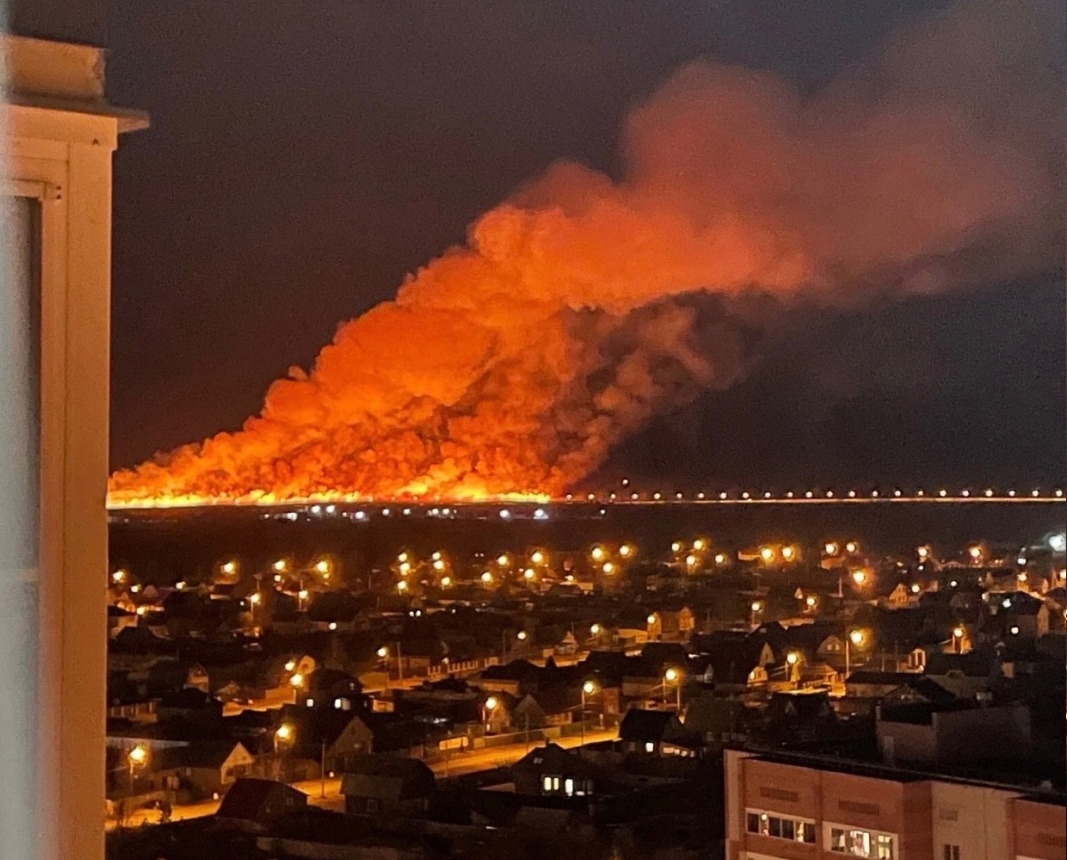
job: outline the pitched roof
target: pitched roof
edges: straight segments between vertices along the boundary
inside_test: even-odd
[[[380,754],[353,755],[348,761],[346,772],[342,775],[341,791],[343,795],[389,800],[402,800],[426,796],[434,791],[436,781],[433,771],[424,763],[416,759]]]
[[[624,741],[660,741],[674,734],[678,734],[681,727],[677,717],[674,712],[639,709],[630,709],[625,715],[619,726],[619,738]]]

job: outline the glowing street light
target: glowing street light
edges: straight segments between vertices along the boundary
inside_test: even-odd
[[[977,563],[982,559],[983,551],[981,545],[974,545],[968,548],[968,553],[973,563]]]
[[[397,582],[396,586],[398,593],[405,593],[408,589],[408,584],[405,580],[401,580]]]
[[[692,547],[695,551],[700,552],[706,549],[706,541],[699,538],[693,541]]]
[[[861,586],[865,584],[868,578],[865,570],[861,569],[856,569],[851,572],[851,578],[856,585]]]
[[[254,606],[258,606],[262,601],[262,595],[258,592],[254,592],[249,596],[249,600],[250,604]]]
[[[407,575],[411,570],[411,564],[405,561],[400,564],[398,569],[401,575]]]
[[[611,575],[615,572],[615,567],[613,563],[609,561],[604,563],[602,567],[603,573],[607,575]]]
[[[528,638],[528,634],[524,631],[520,631],[515,635],[519,641],[524,641]]]
[[[379,658],[383,659],[387,659],[389,655],[389,651],[388,647],[383,645],[377,649],[376,653]]]
[[[295,660],[291,659],[286,662],[284,667],[286,671],[291,673],[296,669],[297,663]]]
[[[499,566],[504,567],[508,565],[510,560],[508,555],[505,553],[497,557],[497,562]]]
[[[859,547],[858,543],[854,541],[848,541],[845,546],[846,551],[850,554],[856,553]]]
[[[622,544],[619,548],[619,554],[624,558],[629,558],[633,552],[633,547],[628,544]]]
[[[727,560],[727,556],[723,553],[717,553],[714,558],[715,563],[720,566],[726,564]]]
[[[764,563],[769,563],[775,559],[775,553],[773,548],[769,546],[762,546],[759,552],[760,557]]]
[[[442,554],[439,550],[432,553],[431,558],[434,561],[438,561],[442,559]]]
[[[445,576],[441,578],[440,584],[444,588],[448,588],[452,585],[452,580],[450,576]]]
[[[116,583],[120,583],[124,582],[127,576],[127,571],[123,569],[117,569],[112,574],[112,581]]]
[[[328,559],[322,558],[317,561],[315,565],[315,570],[324,577],[329,575],[331,566]]]
[[[281,558],[273,562],[272,569],[277,573],[284,573],[288,566],[287,559]]]
[[[805,598],[805,604],[808,609],[814,609],[817,603],[817,598],[810,595]]]
[[[673,552],[677,553],[681,551],[682,547],[682,542],[676,541],[671,544],[671,548]]]
[[[581,702],[580,729],[581,735],[580,742],[580,746],[584,746],[585,740],[586,706],[586,697],[594,694],[599,690],[595,680],[589,679],[583,682],[581,689]]]
[[[437,559],[433,561],[433,569],[438,572],[443,572],[446,566],[445,562],[441,559]]]
[[[597,623],[591,624],[590,631],[591,635],[595,636],[599,636],[602,631],[601,625]]]
[[[824,546],[824,552],[826,556],[837,556],[839,549],[837,542],[827,542]]]
[[[405,563],[409,561],[409,555],[406,551],[400,553],[397,558],[399,563]]]
[[[237,570],[237,563],[233,560],[228,560],[221,565],[221,572],[228,576],[233,575]]]
[[[867,640],[867,635],[865,631],[859,628],[855,628],[848,632],[845,638],[845,647],[846,667],[845,678],[846,682],[850,673],[851,655],[851,651],[852,647],[861,648],[865,647]]]
[[[525,580],[530,581],[534,580],[536,576],[536,572],[531,568],[527,568],[523,574]]]
[[[481,574],[481,582],[485,584],[489,584],[493,581],[493,577],[492,572],[486,571]]]
[[[790,546],[784,546],[781,550],[781,554],[783,559],[788,562],[793,560],[796,555],[796,551],[794,547]]]
[[[531,556],[531,560],[534,564],[539,565],[545,562],[545,556],[543,552],[539,550],[535,550]]]
[[[961,653],[962,647],[962,643],[965,633],[963,626],[957,626],[952,630],[953,644],[955,653]]]
[[[289,681],[290,685],[295,689],[298,689],[302,687],[305,681],[304,676],[300,673],[294,673],[291,677]]]
[[[664,673],[664,683],[665,693],[667,684],[675,685],[676,699],[676,712],[681,714],[681,699],[682,683],[684,676],[681,670],[675,667],[668,667]]]
[[[605,552],[603,548],[599,546],[594,546],[591,551],[591,556],[593,560],[598,562],[602,560],[605,556]]]
[[[694,568],[697,566],[698,560],[697,556],[693,554],[688,554],[685,560],[686,564],[689,568]]]

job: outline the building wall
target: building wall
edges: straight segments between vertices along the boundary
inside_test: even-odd
[[[37,753],[38,794],[31,798],[35,820],[4,828],[4,846],[19,856],[34,856],[32,850],[21,851],[17,839],[31,827],[37,831],[37,857],[62,860],[97,860],[104,857],[106,617],[107,524],[105,504],[108,463],[109,310],[112,157],[120,129],[120,117],[103,100],[103,54],[98,49],[4,36],[10,103],[0,106],[0,141],[5,151],[0,176],[9,194],[38,200],[40,216],[40,494],[37,500],[4,498],[11,506],[38,503],[41,541],[37,585]],[[0,754],[10,771],[16,760],[35,754],[25,749]],[[26,796],[28,785],[9,783],[11,790]],[[4,789],[0,784],[0,806],[11,808]],[[17,13],[15,23],[29,26]]]
[[[1061,860],[1067,853],[1067,807],[1034,801],[1023,798],[1014,798],[1008,803],[1011,822],[1011,842],[1014,852],[1012,856],[1018,860],[1025,858],[1036,860]]]
[[[1005,858],[1051,860],[1065,857],[1065,806],[1023,799],[1010,789],[927,780],[899,781],[763,760],[747,753],[727,749],[725,756],[726,860],[829,858],[847,856],[830,851],[829,834],[832,824],[896,835],[896,860],[943,860],[945,845],[959,846],[962,860],[1001,860]],[[766,812],[773,816],[816,821],[817,844],[813,845],[746,832],[745,809]]]
[[[973,786],[940,782],[932,782],[931,787],[931,820],[935,860],[943,858],[945,845],[956,845],[960,847],[960,857],[969,860],[996,860],[1009,856],[1010,831],[1008,812],[1013,793],[983,786]]]

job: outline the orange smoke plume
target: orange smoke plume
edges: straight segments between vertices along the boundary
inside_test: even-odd
[[[342,325],[308,374],[297,368],[270,386],[263,409],[239,430],[187,445],[111,478],[112,504],[287,500],[311,498],[478,498],[559,494],[603,464],[613,445],[645,424],[653,414],[740,378],[748,361],[739,326],[728,312],[707,324],[694,294],[717,294],[720,310],[744,294],[765,293],[782,302],[859,303],[876,294],[903,295],[1029,273],[1055,259],[1062,222],[1059,115],[1063,39],[1056,9],[970,1],[899,40],[811,98],[768,74],[701,63],[684,68],[627,118],[622,134],[626,168],[620,182],[574,163],[562,162],[471,225],[466,245],[452,248],[406,280],[395,298]]]

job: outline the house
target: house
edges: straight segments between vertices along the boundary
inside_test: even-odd
[[[274,822],[280,818],[306,809],[308,798],[306,794],[281,782],[254,778],[241,778],[234,783],[224,797],[215,817],[218,822],[251,833],[267,833]]]
[[[1050,622],[1050,611],[1046,602],[1025,592],[1016,591],[1008,594],[990,594],[994,615],[989,625],[1002,638],[1017,636],[1030,639],[1039,638],[1049,632]]]
[[[673,748],[674,744],[686,738],[687,734],[676,713],[671,711],[648,710],[635,708],[626,712],[619,726],[619,736],[624,752],[657,755],[668,754]]]
[[[564,749],[556,744],[550,743],[543,747],[533,750],[513,765],[511,770],[516,794],[528,796],[559,797],[577,797],[594,795],[601,769],[582,758],[578,752]]]
[[[977,693],[990,690],[1000,673],[998,661],[990,654],[983,651],[971,651],[963,654],[949,653],[929,653],[924,676],[933,680],[957,696],[963,698],[969,698]]]
[[[405,815],[427,811],[431,795],[435,792],[436,781],[433,771],[420,760],[382,754],[356,754],[347,759],[341,783],[341,792],[345,798],[345,812],[349,814],[380,814],[397,813]]]
[[[686,732],[702,739],[705,745],[716,745],[731,742],[743,741],[746,737],[747,721],[745,704],[737,698],[702,695],[689,700],[685,707],[683,726]]]
[[[221,794],[239,779],[252,773],[255,766],[255,758],[242,743],[231,741],[195,741],[183,746],[165,748],[158,753],[152,766],[152,779],[159,789],[188,788],[200,796],[209,796],[216,793]]]
[[[826,690],[794,690],[774,693],[763,715],[763,724],[760,734],[761,740],[775,744],[810,743],[836,739],[840,725]]]

